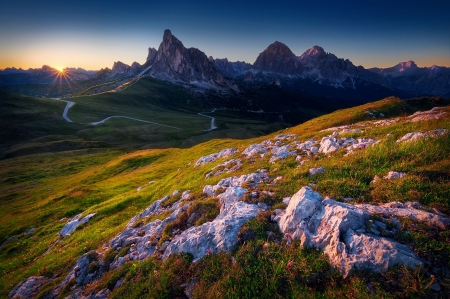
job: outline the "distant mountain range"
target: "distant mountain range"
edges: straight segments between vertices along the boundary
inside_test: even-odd
[[[0,85],[36,84],[66,84],[75,81],[87,80],[93,77],[98,71],[86,70],[79,68],[65,68],[63,73],[49,66],[45,65],[40,68],[26,70],[13,68],[7,68],[3,70],[0,70]]]
[[[128,77],[151,76],[158,79],[205,89],[219,89],[225,92],[231,90],[235,92],[241,90],[242,86],[258,88],[272,83],[282,89],[324,97],[368,101],[391,95],[410,97],[427,95],[438,96],[450,96],[450,68],[434,66],[420,68],[413,61],[403,62],[389,68],[376,68],[366,69],[361,66],[356,66],[349,60],[336,57],[334,54],[325,52],[321,46],[314,46],[298,56],[293,53],[287,45],[277,41],[270,45],[258,56],[253,64],[242,62],[231,62],[226,59],[216,59],[195,48],[185,48],[182,42],[173,35],[170,30],[165,30],[159,49],[149,48],[146,62],[142,65],[136,62],[130,66],[119,61],[114,63],[112,69],[104,68],[97,72],[71,68],[64,70],[70,74],[70,80],[79,81],[92,79],[96,82]],[[0,71],[0,85],[25,84],[31,83],[48,84],[57,82],[58,72],[46,65],[40,69],[32,69],[26,70],[11,68]]]

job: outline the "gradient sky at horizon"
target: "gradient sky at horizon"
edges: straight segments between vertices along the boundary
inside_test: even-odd
[[[135,61],[142,64],[146,60],[148,47],[158,48],[165,29],[169,29],[187,47],[195,47],[216,58],[227,58],[231,61],[244,61],[253,63],[260,52],[276,40],[285,43],[296,55],[300,55],[310,47],[318,45],[339,57],[351,60],[354,64],[366,67],[390,67],[402,61],[414,60],[419,66],[440,65],[450,67],[450,0],[406,1],[400,0],[360,1],[349,0],[333,1],[325,0],[264,2],[251,0],[243,1],[230,0],[217,3],[196,0],[184,1],[140,1],[130,0],[126,2],[96,1],[81,0],[77,1],[46,0],[38,1],[23,0],[19,1],[2,1],[0,12],[0,70],[7,67],[36,68],[46,64],[56,68],[69,67],[79,67],[97,70],[104,67],[112,67],[115,60],[130,64]]]

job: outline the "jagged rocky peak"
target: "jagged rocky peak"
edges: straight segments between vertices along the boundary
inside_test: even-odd
[[[112,68],[112,71],[115,73],[121,73],[128,72],[130,66],[126,64],[121,62],[122,61],[116,61],[118,62],[114,62],[114,64]]]
[[[153,61],[148,62],[152,67],[150,74],[155,77],[160,79],[172,81],[181,81],[191,83],[201,82],[215,85],[224,83],[224,80],[222,76],[218,71],[213,61],[208,58],[205,53],[195,48],[186,49],[181,41],[172,35],[171,31],[167,29],[164,32],[163,40],[160,45]]]
[[[150,61],[154,59],[156,56],[158,52],[159,51],[152,47],[151,46],[148,50],[148,54],[147,59],[146,61]]]
[[[185,48],[182,42],[172,35],[171,31],[169,29],[165,29],[163,37],[163,40],[159,47],[158,51],[160,54],[164,54],[167,56],[177,56],[179,53],[184,52]],[[177,54],[177,49],[180,52],[178,53]]]
[[[326,53],[322,47],[316,45],[305,51],[301,56],[301,58],[310,57],[321,57],[326,55]]]
[[[270,45],[261,53],[259,55],[253,65],[254,68],[270,71],[285,73],[292,73],[297,71],[298,67],[298,60],[295,54],[291,51],[289,47],[284,44],[280,42],[276,41]]]

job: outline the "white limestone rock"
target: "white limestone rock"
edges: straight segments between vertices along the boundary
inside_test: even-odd
[[[321,168],[310,168],[309,171],[309,176],[313,176],[317,174],[323,173],[325,170],[325,168],[323,167],[319,167]]]
[[[410,142],[419,140],[425,138],[433,137],[437,137],[445,134],[449,131],[446,129],[435,129],[437,130],[433,130],[425,132],[414,132],[408,133],[401,138],[396,141],[397,142]]]
[[[433,213],[418,208],[422,206],[419,202],[407,202],[405,203],[395,202],[377,206],[366,204],[362,204],[354,205],[370,213],[385,216],[387,217],[394,216],[401,218],[408,218],[412,219],[416,221],[428,223],[427,224],[432,227],[442,229],[446,229],[450,224],[450,220],[447,216],[443,214],[438,211]]]
[[[383,177],[385,178],[383,179],[397,179],[402,178],[406,176],[406,173],[403,172],[389,171],[387,175]]]
[[[298,137],[298,135],[292,134],[280,134],[275,137],[276,140],[287,140],[294,139]]]
[[[446,113],[445,111],[441,111],[446,108],[444,107],[435,107],[430,110],[426,111],[419,111],[415,113],[408,117],[408,119],[412,122],[416,122],[430,120],[434,120],[441,119],[445,117]]]
[[[290,151],[290,145],[287,145],[283,146],[277,146],[275,147],[271,150],[272,156],[269,162],[272,163],[273,163],[278,160],[287,158],[288,156],[297,154],[296,153],[296,151]]]
[[[59,234],[61,237],[65,237],[70,236],[70,234],[74,231],[75,231],[78,226],[89,222],[97,213],[93,213],[81,218],[82,213],[80,213],[73,218],[64,226]]]
[[[237,152],[237,149],[235,148],[229,148],[222,150],[218,153],[214,153],[209,155],[200,157],[195,164],[195,167],[201,166],[207,163],[210,163],[220,158],[227,157],[229,157],[233,155]]]
[[[320,145],[319,152],[322,153],[326,154],[334,152],[338,150],[339,149],[339,145],[336,139],[337,138],[329,137],[323,137],[320,143]]]
[[[268,148],[266,145],[260,144],[252,144],[243,151],[242,154],[247,156],[249,158],[256,154],[264,154],[268,152]]]
[[[241,159],[231,159],[220,164],[211,169],[211,171],[204,177],[208,178],[213,176],[217,176],[225,172],[233,172],[241,169],[242,165],[242,163]]]
[[[354,267],[361,269],[369,269],[376,272],[386,271],[389,267],[399,264],[412,268],[422,265],[420,259],[406,246],[398,243],[393,240],[374,235],[366,231],[367,223],[370,218],[370,213],[353,205],[339,202],[329,199],[323,200],[321,196],[308,187],[304,187],[292,197],[285,211],[278,211],[273,220],[277,221],[282,232],[289,235],[294,239],[300,240],[303,246],[314,247],[324,251],[329,258],[331,263],[346,277]]]
[[[229,252],[236,247],[238,241],[237,234],[242,225],[256,216],[259,210],[257,205],[244,203],[241,200],[246,190],[239,187],[230,187],[222,194],[221,199],[222,206],[219,214],[215,220],[203,224],[197,227],[191,227],[173,238],[164,253],[163,260],[172,254],[183,252],[190,253],[194,256],[194,261],[198,260],[207,254],[214,254],[223,251]]]

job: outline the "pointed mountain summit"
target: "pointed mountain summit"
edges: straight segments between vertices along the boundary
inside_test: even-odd
[[[254,68],[263,70],[289,74],[295,73],[298,71],[299,65],[298,60],[296,56],[290,49],[290,48],[283,43],[276,41],[270,45],[261,53],[259,55],[253,65]]]
[[[149,54],[148,59],[144,67],[150,69],[149,74],[159,79],[171,81],[181,81],[189,83],[206,83],[211,85],[226,84],[226,82],[213,62],[209,60],[205,53],[195,48],[185,48],[182,42],[178,39],[168,29],[164,31],[163,39],[156,53],[149,49]]]
[[[300,58],[311,57],[322,57],[326,55],[326,53],[322,47],[316,45],[312,47],[303,53],[300,57]]]

